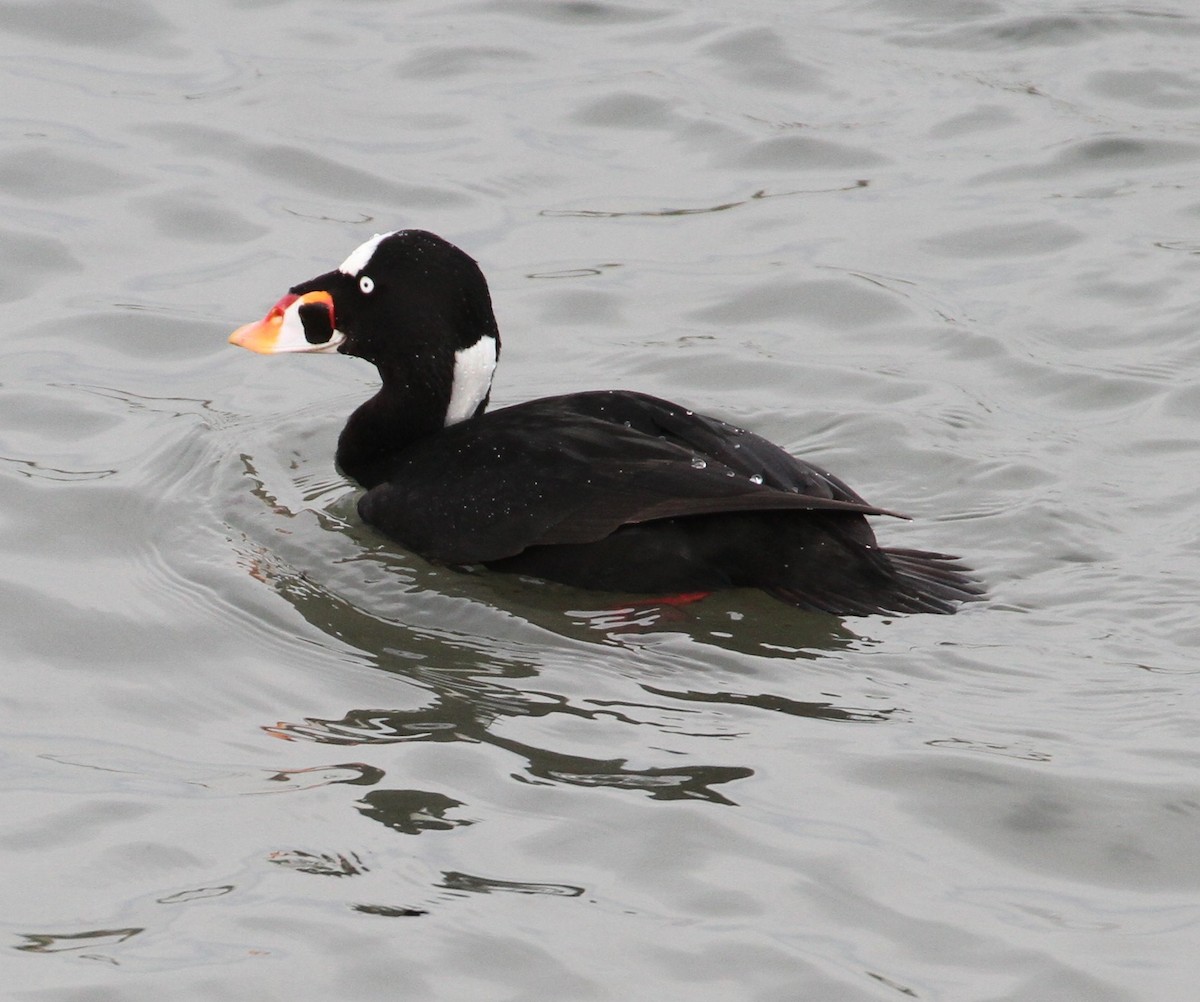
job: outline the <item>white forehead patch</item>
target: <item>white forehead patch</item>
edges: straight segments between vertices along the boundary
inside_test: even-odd
[[[490,390],[493,375],[497,361],[497,343],[495,338],[484,334],[475,344],[455,352],[455,364],[451,396],[444,424],[449,426],[471,417]]]
[[[374,236],[357,247],[342,263],[337,270],[351,277],[356,277],[368,263],[380,242],[393,234],[389,233],[374,234]]]

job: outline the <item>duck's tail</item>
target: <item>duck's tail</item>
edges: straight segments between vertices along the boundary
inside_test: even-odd
[[[831,613],[838,616],[902,613],[954,613],[964,603],[981,599],[986,592],[983,585],[956,556],[926,551],[901,548],[883,548],[875,552],[881,557],[876,568],[882,573],[865,589],[861,579],[843,594],[836,590],[798,588],[788,585],[767,589],[776,597],[801,609]]]

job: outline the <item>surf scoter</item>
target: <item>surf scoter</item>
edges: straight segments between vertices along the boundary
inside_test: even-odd
[[[259,353],[336,352],[363,358],[377,366],[383,387],[351,415],[339,438],[335,462],[366,490],[357,506],[363,521],[430,561],[448,565],[483,565],[590,589],[654,595],[697,593],[738,586],[757,587],[796,607],[842,615],[908,612],[948,613],[983,591],[950,555],[879,546],[865,516],[895,514],[867,503],[841,480],[754,434],[643,393],[609,390],[560,395],[486,411],[501,343],[486,281],[473,258],[429,231],[402,230],[375,236],[354,250],[337,269],[293,287],[261,321],[238,328],[229,341]]]

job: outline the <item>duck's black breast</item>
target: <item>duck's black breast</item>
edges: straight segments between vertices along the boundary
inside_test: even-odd
[[[536,547],[588,544],[605,539],[622,527],[703,515],[800,510],[868,514],[891,514],[869,505],[841,481],[754,434],[648,395],[619,391],[603,391],[551,397],[496,410],[445,429],[396,454],[385,479],[360,498],[359,511],[364,520],[428,559],[451,564],[486,563],[506,559]]]

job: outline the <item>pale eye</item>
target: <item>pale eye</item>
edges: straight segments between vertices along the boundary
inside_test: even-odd
[[[369,294],[373,291],[375,284],[370,276],[365,275],[360,278],[359,284],[361,291],[365,294]]]

